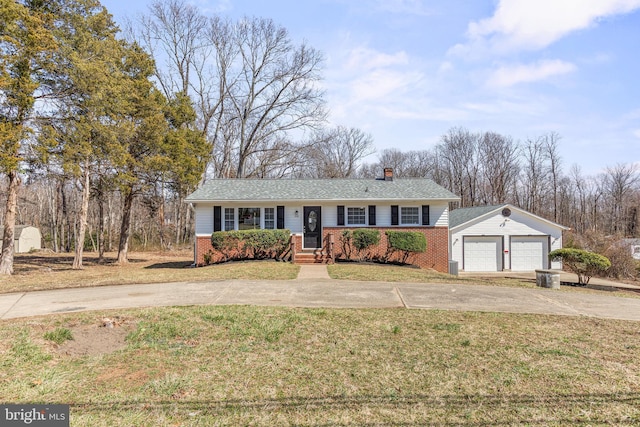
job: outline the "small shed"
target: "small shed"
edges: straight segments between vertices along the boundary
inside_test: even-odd
[[[40,230],[35,227],[27,225],[19,225],[15,226],[14,239],[14,253],[26,253],[32,250],[38,250],[42,249],[42,239]]]
[[[633,258],[637,260],[640,260],[640,239],[635,238],[637,239],[624,239],[624,243],[628,245],[630,249],[630,252]]]
[[[548,252],[562,247],[562,232],[568,228],[511,205],[497,205],[455,209],[450,212],[450,253],[453,261],[457,261],[460,269],[469,272],[512,271],[533,271],[537,269],[561,269],[561,263],[549,261]]]

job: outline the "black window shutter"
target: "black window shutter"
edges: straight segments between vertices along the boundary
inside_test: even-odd
[[[376,206],[374,205],[369,205],[368,208],[368,213],[369,225],[376,225]]]
[[[422,225],[429,225],[430,220],[429,215],[429,205],[422,205]]]
[[[345,206],[337,206],[337,225],[342,226],[346,225],[345,224]]]
[[[391,225],[399,225],[399,206],[397,205],[392,205],[391,208]]]
[[[277,206],[277,229],[284,229],[285,227],[285,207],[283,206]]]
[[[214,232],[223,230],[222,229],[222,213],[221,206],[214,206]]]

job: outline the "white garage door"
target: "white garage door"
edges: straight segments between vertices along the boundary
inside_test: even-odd
[[[532,271],[536,269],[547,268],[548,246],[548,236],[524,237],[511,237],[511,271]]]
[[[468,236],[464,238],[464,270],[473,272],[492,271],[497,271],[502,270],[501,243],[501,237],[472,237]]]

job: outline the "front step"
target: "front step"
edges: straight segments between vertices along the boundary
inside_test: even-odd
[[[295,259],[294,264],[327,264],[329,260],[327,255],[323,252],[318,250],[319,251],[307,251],[297,252],[295,255]]]

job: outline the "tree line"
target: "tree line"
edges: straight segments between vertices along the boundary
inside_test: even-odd
[[[384,150],[375,163],[363,163],[375,151],[372,136],[355,127],[326,125],[327,110],[321,85],[323,54],[304,43],[294,44],[286,30],[267,18],[246,18],[234,21],[218,16],[208,17],[183,0],[162,0],[152,3],[147,12],[121,30],[98,0],[0,0],[0,137],[0,174],[4,175],[3,244],[0,273],[12,273],[14,224],[33,224],[43,230],[49,249],[74,253],[74,268],[82,268],[83,249],[95,250],[102,260],[105,251],[118,251],[118,262],[126,262],[130,244],[138,248],[186,246],[192,237],[193,214],[183,199],[201,183],[211,178],[308,178],[377,177],[383,167],[393,167],[397,177],[428,177],[462,197],[459,206],[510,203],[584,233],[593,232],[638,236],[639,177],[636,165],[613,165],[596,177],[584,177],[577,165],[565,173],[558,151],[560,136],[554,132],[521,142],[495,132],[474,133],[462,128],[451,128],[434,148],[418,151]]]
[[[465,207],[509,203],[542,217],[569,227],[578,235],[593,233],[623,237],[636,237],[640,236],[638,212],[640,208],[640,169],[637,163],[622,163],[606,167],[597,176],[585,176],[578,164],[571,164],[568,173],[563,169],[564,161],[559,153],[561,138],[559,134],[551,132],[523,141],[516,141],[512,137],[493,132],[472,132],[463,128],[452,128],[442,136],[440,142],[430,150],[404,152],[394,149],[385,150],[379,155],[379,162],[362,167],[363,176],[374,176],[382,166],[395,168],[396,175],[407,177],[428,177],[461,197],[458,207]]]

